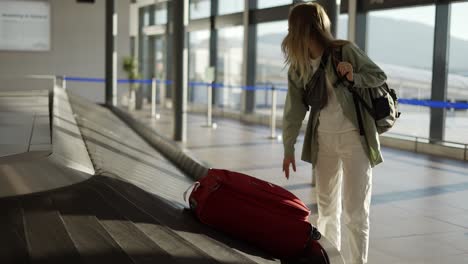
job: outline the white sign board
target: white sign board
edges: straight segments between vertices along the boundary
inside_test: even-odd
[[[14,50],[37,51],[46,51],[50,50],[50,6],[49,2],[41,1],[0,1],[0,50]]]

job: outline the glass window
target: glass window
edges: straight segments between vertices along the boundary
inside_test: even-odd
[[[189,13],[190,19],[196,19],[208,17],[211,15],[211,1],[209,0],[190,0],[190,4],[189,9],[190,7]]]
[[[143,13],[143,26],[147,26],[150,25],[150,8],[148,5],[147,7],[143,7],[142,9]]]
[[[210,51],[209,47],[210,41],[210,30],[204,30],[200,31],[189,32],[189,34],[189,102],[196,103],[200,103],[207,104],[207,87],[202,85],[197,85],[197,83],[203,82],[207,81],[204,78],[206,69],[210,64],[209,57],[210,59]]]
[[[161,3],[156,5],[155,14],[155,24],[157,25],[166,24],[167,22],[167,3],[165,2]]]
[[[338,16],[337,35],[336,37],[339,39],[348,39],[348,21],[349,17],[348,14],[341,14]]]
[[[244,8],[244,0],[219,0],[218,9],[219,16],[220,15],[229,14],[233,13],[242,12]]]
[[[154,53],[153,58],[153,73],[151,77],[154,77],[159,80],[166,80],[166,71],[167,73],[166,67],[167,63],[166,58],[166,36],[157,36],[152,39],[154,45],[153,50]],[[167,88],[165,84],[157,84],[158,86],[156,93],[156,99],[158,103],[161,103],[161,96],[163,95],[160,91],[164,89],[167,94]],[[149,91],[148,101],[151,102],[151,92]]]
[[[281,50],[281,44],[284,38],[287,34],[288,26],[288,22],[284,19],[283,21],[264,23],[257,25],[257,46],[256,69],[256,85],[268,87],[274,86],[278,88],[287,88],[287,69],[284,64],[284,57]],[[255,95],[256,105],[256,111],[268,113],[270,111],[271,103],[271,91],[257,90]],[[284,92],[278,92],[278,108],[284,105],[286,93]]]
[[[165,79],[166,77],[166,40],[165,36],[157,36],[159,37],[155,37],[154,44],[154,69],[155,71],[153,76],[157,78],[158,79]]]
[[[368,19],[368,55],[387,73],[389,86],[396,89],[400,98],[430,99],[431,93],[433,47],[434,39],[435,5],[430,6],[406,8],[370,12]],[[396,133],[424,137],[429,137],[430,108],[425,107],[401,105],[402,116],[393,128],[391,133]]]
[[[242,25],[234,27],[223,28],[218,31],[218,53],[217,62],[216,79],[217,83],[223,83],[225,88],[216,90],[216,102],[218,106],[234,109],[240,109],[241,101],[242,89],[239,87],[242,83],[243,46],[244,29]]]
[[[468,32],[466,29],[468,9],[468,2],[463,2],[459,3],[453,3],[451,9],[451,30],[450,47],[448,84],[447,99],[454,102],[468,103]],[[466,136],[468,133],[468,110],[459,110],[451,109],[447,111],[446,120],[445,140],[465,143],[468,143],[468,140]]]
[[[142,58],[141,70],[141,74],[143,79],[149,79],[153,77],[154,69],[154,37],[145,35],[143,37],[142,48],[140,51]],[[150,96],[150,84],[143,83],[138,90],[137,93],[147,97]]]
[[[258,9],[265,8],[267,8],[277,6],[292,4],[293,1],[291,0],[258,0],[257,6],[258,4]]]

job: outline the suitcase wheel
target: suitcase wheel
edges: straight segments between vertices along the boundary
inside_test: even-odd
[[[319,232],[317,228],[313,227],[312,230],[311,235],[311,239],[314,240],[320,240],[320,239],[322,236],[320,232]]]

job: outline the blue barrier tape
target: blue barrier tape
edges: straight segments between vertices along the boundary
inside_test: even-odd
[[[468,109],[468,103],[454,103],[450,102],[434,101],[427,100],[407,99],[400,99],[397,101],[401,104],[413,105],[422,106],[433,108],[443,108],[464,109]]]
[[[463,109],[468,109],[468,103],[457,103],[437,101],[424,100],[410,99],[404,99],[402,98],[398,100],[400,104],[420,106],[428,107],[432,108]],[[265,83],[260,83],[260,85],[247,86],[239,85],[229,85],[221,83],[196,82],[189,82],[189,86],[205,86],[203,87],[211,86],[215,89],[222,89],[227,88],[231,89],[236,88],[244,90],[253,91],[257,91],[261,90],[266,91],[272,90],[272,86],[277,84]],[[86,82],[91,82],[104,83],[106,79],[102,78],[93,78],[71,77],[65,77],[65,81]],[[149,84],[153,81],[150,79],[141,79],[133,80],[123,79],[119,79],[117,83],[140,83]],[[173,82],[170,80],[161,80],[157,79],[156,82],[157,84],[164,83],[167,85],[171,85]],[[275,85],[275,90],[283,92],[287,92],[288,89],[284,87],[276,87]]]
[[[73,77],[66,77],[63,79],[67,81],[84,82],[105,82],[105,79],[101,78],[89,78]]]
[[[189,82],[189,86],[210,86],[211,84],[212,83],[202,82]]]
[[[153,81],[151,80],[132,80],[124,79],[120,79],[116,81],[119,83],[138,83],[149,84]]]

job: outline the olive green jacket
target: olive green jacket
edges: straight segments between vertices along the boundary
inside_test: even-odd
[[[294,157],[294,147],[304,119],[307,110],[302,100],[302,89],[304,89],[305,83],[300,82],[296,72],[290,69],[288,75],[288,90],[284,108],[283,125],[283,135],[284,153],[285,157]],[[342,47],[342,53],[343,61],[351,63],[354,69],[354,86],[368,104],[371,104],[369,93],[364,89],[381,86],[386,80],[386,75],[376,64],[371,61],[365,53],[352,43],[348,43]],[[383,160],[380,150],[379,136],[377,132],[373,117],[361,106],[361,111],[363,122],[364,132],[364,136],[361,136],[361,141],[370,161],[372,167],[384,161]],[[319,123],[320,110],[309,114],[309,118],[305,135],[301,159],[314,165],[316,164],[318,151],[317,130]],[[344,115],[353,123],[357,130],[359,129],[353,96],[344,83],[340,83],[334,88],[338,100],[343,110]],[[337,79],[332,60],[330,55],[325,65],[326,75],[331,84],[336,83]]]

